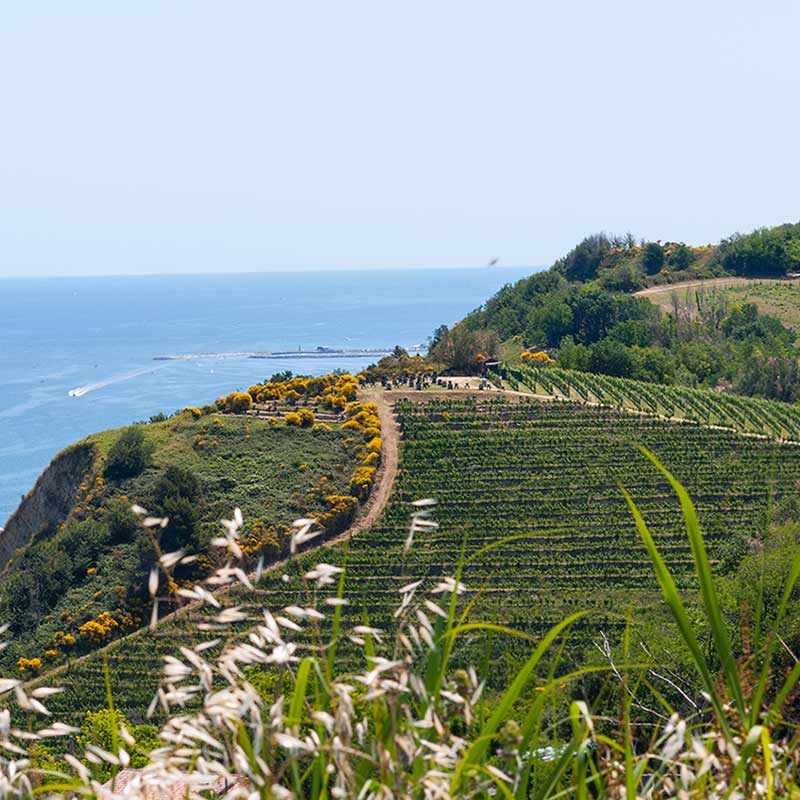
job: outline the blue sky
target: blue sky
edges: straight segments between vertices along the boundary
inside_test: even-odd
[[[496,256],[504,264],[549,264],[587,233],[604,230],[703,244],[738,230],[799,219],[800,171],[796,140],[800,119],[797,43],[800,3],[784,2],[548,2],[447,0],[254,2],[47,0],[4,4],[0,14],[0,275],[90,274],[481,265]]]

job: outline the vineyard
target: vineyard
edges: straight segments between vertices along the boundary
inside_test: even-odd
[[[462,579],[475,603],[470,619],[509,625],[535,636],[576,609],[595,609],[572,635],[576,646],[588,647],[601,630],[616,636],[629,608],[642,618],[661,606],[651,568],[616,482],[624,484],[644,514],[669,565],[685,591],[693,589],[693,571],[680,511],[670,488],[633,444],[643,444],[669,466],[693,496],[714,558],[720,561],[730,548],[748,540],[763,527],[770,482],[778,493],[794,488],[800,466],[800,448],[700,426],[681,425],[603,407],[520,397],[450,395],[419,402],[399,401],[395,407],[403,435],[401,467],[391,500],[380,522],[346,544],[302,555],[279,572],[266,574],[255,591],[234,599],[256,620],[265,604],[275,612],[286,605],[305,605],[308,598],[300,576],[316,561],[347,565],[345,617],[350,624],[362,623],[365,613],[373,626],[390,628],[400,586],[421,578],[432,585],[440,575],[453,575],[464,542],[466,563]],[[152,699],[163,656],[201,636],[215,637],[213,628],[198,635],[193,612],[168,621],[154,633],[142,632],[107,647],[112,690],[122,711],[137,722]],[[85,710],[104,705],[103,660],[97,652],[47,680],[67,689],[48,704],[64,722],[79,723]],[[528,641],[497,639],[487,646],[476,638],[477,658],[492,658],[499,674],[531,646]],[[407,554],[404,550],[413,499],[437,497],[435,517],[441,527],[420,531]]]
[[[759,398],[747,398],[734,394],[667,385],[659,385],[628,379],[562,369],[556,366],[524,366],[504,369],[504,382],[510,389],[566,400],[595,404],[711,426],[729,428],[735,431],[760,435],[775,439],[800,442],[800,407]]]

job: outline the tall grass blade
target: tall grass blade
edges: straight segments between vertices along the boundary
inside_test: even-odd
[[[334,669],[335,658],[338,644],[343,609],[343,605],[337,604],[334,609],[330,641],[327,654],[327,665],[328,681],[331,681]],[[342,564],[342,571],[339,575],[336,598],[340,601],[344,598],[344,591],[347,560],[349,548],[349,540],[346,540],[344,547],[344,554]]]
[[[492,738],[508,717],[510,710],[525,689],[531,675],[545,653],[563,631],[589,612],[584,611],[575,613],[553,627],[544,637],[515,677],[512,683],[499,700],[490,718],[484,723],[478,737],[469,748],[456,769],[451,785],[451,791],[454,792],[459,788],[464,771],[482,761]]]
[[[682,637],[689,650],[696,668],[700,674],[704,689],[709,696],[720,723],[729,737],[730,731],[722,700],[719,698],[715,683],[681,599],[675,583],[658,550],[646,524],[632,498],[624,488],[620,487],[634,518],[637,528],[652,561],[657,580],[660,586],[665,600],[677,624]]]
[[[299,726],[302,720],[306,691],[307,686],[312,664],[312,658],[306,656],[300,664],[295,681],[295,685],[289,710],[287,722],[290,727]]]
[[[659,461],[656,457],[645,448],[640,448],[642,452],[666,478],[679,498],[683,513],[704,607],[709,621],[718,656],[721,662],[726,685],[743,721],[747,720],[747,708],[736,663],[716,592],[708,558],[694,505],[685,489]]]
[[[755,724],[769,683],[769,676],[773,654],[778,642],[778,634],[792,596],[800,576],[800,559],[796,559],[793,565],[780,603],[772,627],[772,633],[768,634],[762,669],[753,695],[751,713],[751,724]],[[769,713],[779,713],[797,679],[796,676],[785,694],[781,687]],[[792,679],[793,670],[787,679],[786,684]]]

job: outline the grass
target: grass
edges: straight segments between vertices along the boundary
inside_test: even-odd
[[[727,295],[735,302],[750,302],[757,305],[761,313],[767,314],[777,319],[794,332],[800,334],[800,284],[796,281],[791,282],[757,282],[744,286],[739,286],[726,290]]]
[[[674,288],[666,286],[648,295],[649,300],[665,310],[671,309],[676,296],[681,307],[696,310],[697,293],[717,293],[724,296],[732,303],[754,303],[761,313],[776,318],[791,330],[800,334],[800,283],[795,280],[775,280],[732,278],[730,279],[715,279],[706,285]]]

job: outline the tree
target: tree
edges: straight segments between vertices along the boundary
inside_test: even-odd
[[[599,233],[587,237],[563,258],[556,262],[555,268],[570,280],[575,281],[587,281],[596,277],[601,265],[611,250],[611,245],[606,233]]]
[[[454,370],[470,373],[475,372],[483,360],[497,357],[500,347],[500,340],[496,331],[484,329],[470,330],[464,324],[458,324],[440,341],[431,356],[437,360],[441,361]]]
[[[447,325],[443,324],[436,328],[432,336],[428,340],[428,353],[432,352],[443,338],[446,336],[449,330]]]
[[[139,519],[131,510],[129,502],[117,498],[109,500],[105,509],[105,522],[109,531],[111,544],[133,541],[139,529]]]
[[[526,334],[531,344],[537,344],[538,332],[545,337],[544,344],[549,347],[555,347],[564,337],[572,335],[574,328],[574,320],[572,308],[556,296],[544,305],[533,310],[528,317],[530,321]]]
[[[154,494],[156,505],[162,515],[169,518],[168,524],[161,535],[161,546],[164,551],[170,552],[189,546],[195,549],[198,545],[197,536],[197,527],[199,516],[197,508],[200,486],[198,479],[190,470],[172,465],[165,470],[156,487]]]
[[[107,477],[115,479],[122,479],[136,476],[142,472],[146,465],[149,453],[145,443],[144,432],[140,426],[132,426],[125,429],[111,448],[107,457],[104,473]]]
[[[737,234],[721,241],[713,260],[727,272],[739,275],[752,276],[780,276],[791,270],[796,269],[799,263],[796,257],[800,252],[797,245],[800,240],[800,223],[777,226],[771,229],[762,228],[745,235]]]
[[[651,324],[642,320],[632,319],[618,323],[609,332],[609,337],[621,342],[626,345],[631,346],[636,345],[642,347],[648,347],[653,343],[655,336],[655,332]]]
[[[632,350],[620,342],[610,339],[605,339],[596,343],[590,348],[589,357],[589,371],[619,377],[630,377],[634,371],[635,361]]]
[[[626,260],[608,269],[603,269],[599,276],[598,281],[602,287],[609,290],[630,293],[640,289],[644,286],[643,269],[636,261]]]
[[[689,268],[694,259],[692,251],[683,243],[678,243],[667,257],[666,262],[668,267],[675,271],[683,271]]]
[[[647,275],[654,275],[662,270],[664,263],[664,251],[661,245],[656,242],[647,242],[642,249],[640,258],[643,269]]]
[[[660,348],[635,346],[631,347],[634,358],[634,365],[632,377],[638,380],[659,383],[667,383],[672,381],[675,368],[674,358],[668,353]]]

